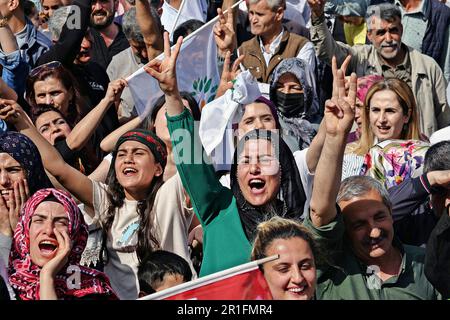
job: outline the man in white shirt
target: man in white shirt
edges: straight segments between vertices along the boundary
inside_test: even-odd
[[[238,49],[239,55],[245,55],[242,65],[251,72],[254,77],[260,82],[266,83],[270,82],[271,74],[276,67],[283,59],[295,57],[302,59],[309,65],[313,74],[315,73],[316,59],[313,44],[306,38],[289,32],[283,28],[282,22],[286,6],[286,0],[248,0],[248,9],[251,32],[255,37],[243,43]],[[227,48],[232,51],[232,47]]]

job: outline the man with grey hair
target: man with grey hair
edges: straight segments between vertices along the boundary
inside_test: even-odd
[[[242,43],[238,50],[239,55],[245,55],[242,64],[259,82],[266,83],[270,82],[272,73],[276,67],[283,59],[296,57],[302,59],[310,66],[311,73],[311,78],[315,79],[316,58],[312,43],[306,37],[291,33],[283,26],[283,19],[286,6],[286,0],[251,0],[247,2],[248,10],[248,17],[250,24],[250,30],[254,37],[251,39]],[[235,48],[235,33],[233,23],[233,14],[230,12],[226,17],[219,13],[221,18],[214,28],[215,38],[218,48],[219,54],[224,58],[227,51],[233,52]]]
[[[149,60],[148,51],[139,25],[136,17],[137,7],[131,7],[128,11],[124,13],[122,21],[122,29],[129,43],[130,47],[124,50],[113,57],[111,62],[107,68],[107,72],[110,79],[115,79],[124,78],[130,75],[146,64]],[[119,121],[124,122],[137,115],[134,109],[134,102],[129,88],[125,88],[121,96],[121,102],[118,111]],[[156,9],[152,6],[150,6],[151,17],[155,24],[159,34],[162,40],[163,29]],[[152,56],[150,58],[152,59],[162,52],[162,51],[156,49]]]
[[[319,277],[317,282],[316,295],[318,299],[335,300],[370,300],[393,299],[397,300],[414,299],[430,300],[439,298],[438,294],[425,276],[424,271],[425,250],[422,248],[404,245],[395,237],[389,195],[377,181],[370,177],[364,176],[349,177],[341,183],[342,163],[348,133],[352,126],[356,93],[356,75],[352,73],[348,95],[345,89],[343,72],[339,70],[333,86],[333,98],[327,101],[325,107],[325,117],[326,137],[316,170],[309,214],[303,222],[312,232],[328,253],[329,258],[325,265],[319,266]]]
[[[450,109],[447,103],[445,94],[446,84],[442,71],[434,59],[402,43],[403,27],[401,21],[401,13],[396,5],[388,3],[368,7],[366,17],[368,32],[367,36],[372,44],[350,46],[334,40],[327,27],[324,16],[324,0],[308,0],[312,13],[311,39],[314,44],[317,56],[330,65],[332,57],[336,56],[338,65],[349,55],[353,56],[347,69],[350,73],[355,71],[358,77],[371,74],[377,74],[386,77],[394,77],[403,80],[411,87],[418,106],[421,132],[429,136],[435,131],[450,124]]]

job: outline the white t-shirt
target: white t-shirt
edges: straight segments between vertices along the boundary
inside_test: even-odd
[[[309,171],[306,160],[306,155],[309,148],[304,148],[306,149],[296,151],[293,153],[294,157],[300,176],[303,187],[306,197],[306,201],[304,206],[304,210],[302,218],[305,218],[309,212],[309,206],[312,194],[313,183],[314,179],[314,175]]]
[[[107,244],[108,260],[104,270],[110,280],[113,287],[120,299],[137,299],[139,290],[137,274],[139,263],[136,250],[138,239],[137,235],[140,221],[137,206],[138,202],[124,199],[124,205],[120,208],[116,208],[114,220],[108,235]],[[176,174],[162,185],[156,196],[153,208],[154,218],[155,234],[160,243],[160,249],[178,254],[188,262],[195,278],[195,272],[192,265],[188,245],[188,231],[193,215],[193,209],[185,207],[185,198],[180,177]],[[93,181],[93,204],[95,212],[95,217],[84,216],[87,224],[98,223],[104,225],[108,209],[107,186],[102,183]]]

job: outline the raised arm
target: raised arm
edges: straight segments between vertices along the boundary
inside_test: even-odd
[[[172,53],[171,50],[169,36],[168,32],[164,32],[164,60],[153,59],[148,65],[144,67],[145,71],[158,80],[161,89],[164,93],[166,98],[166,109],[168,116],[172,117],[182,113],[184,109],[181,96],[178,88],[176,76],[176,63],[183,39],[181,36],[178,40]]]
[[[19,132],[29,137],[35,144],[40,152],[45,169],[59,181],[66,189],[87,206],[93,208],[93,188],[91,180],[83,174],[65,162],[61,156],[57,151],[37,130],[21,107],[14,101],[10,100],[0,99],[0,118],[14,125]]]
[[[105,137],[101,142],[100,147],[104,152],[111,152],[114,148],[119,138],[125,133],[129,131],[138,127],[142,121],[143,120],[139,117],[135,117],[135,118],[129,121],[118,128]]]
[[[322,120],[318,132],[311,143],[306,154],[306,160],[309,172],[312,174],[315,172],[319,158],[321,154],[325,139],[326,133],[325,120]],[[332,57],[332,64],[333,84],[334,86],[337,79],[337,70],[338,72],[337,62],[335,57]],[[348,65],[351,59],[350,55],[345,59],[340,68],[344,75],[345,75]]]
[[[91,12],[91,0],[74,0],[73,4],[73,8],[69,14],[60,34],[58,41],[50,47],[50,49],[40,56],[37,62],[37,66],[52,61],[59,61],[65,66],[70,67],[73,63],[80,49],[83,37],[84,37],[87,31],[89,24]]]
[[[223,14],[222,9],[218,8],[217,11],[219,17],[219,21],[215,25],[213,31],[215,40],[217,45],[218,51],[219,56],[224,57],[228,51],[233,52],[237,47],[237,40],[235,31],[234,14],[232,9],[228,8],[226,15]]]
[[[326,0],[308,0],[308,3],[311,9],[311,21],[312,25],[310,30],[311,38],[317,57],[330,65],[333,56],[336,56],[338,64],[340,64],[345,60],[348,55],[352,55],[351,70],[355,70],[356,64],[358,63],[356,51],[352,49],[352,47],[342,43],[335,41],[326,24],[324,13],[324,7]]]
[[[351,74],[349,93],[345,94],[345,80],[342,70],[338,70],[337,75],[337,79],[333,81],[333,98],[325,103],[325,121],[326,135],[324,144],[317,167],[315,176],[312,196],[310,204],[310,215],[313,225],[318,228],[328,224],[334,220],[337,214],[336,205],[336,200],[340,185],[342,170],[343,157],[346,143],[347,135],[351,128],[354,118],[354,109],[356,97],[356,83],[357,79],[355,74]]]
[[[166,100],[167,124],[171,137],[174,157],[177,168],[184,187],[190,197],[195,212],[203,225],[211,222],[223,208],[227,207],[232,198],[232,194],[230,190],[222,186],[217,177],[213,166],[209,164],[205,163],[203,156],[198,159],[197,155],[203,155],[203,153],[198,153],[199,150],[203,151],[198,133],[194,129],[194,121],[190,113],[183,105],[177,88],[176,71],[176,60],[181,46],[182,40],[181,36],[178,40],[174,50],[170,53],[170,46],[168,32],[164,34],[165,43],[165,59],[162,61],[152,61],[146,69],[149,73],[159,81],[160,88],[165,94]]]
[[[148,0],[136,0],[136,18],[140,29],[143,36],[145,45],[147,49],[148,59],[151,60],[155,58],[163,52],[163,45],[164,45],[161,32],[163,31],[158,28],[158,25],[155,21],[155,19],[151,13],[151,8]]]
[[[29,70],[28,64],[23,56],[21,55],[15,36],[7,23],[5,25],[0,27],[0,59],[2,67],[2,78],[8,87],[19,94],[23,93],[25,89],[25,80]],[[10,99],[14,97],[1,95],[1,97]],[[0,18],[5,18],[1,14]],[[12,100],[17,100],[17,95],[16,97]]]
[[[230,71],[231,59],[231,54],[229,50],[225,56],[220,82],[216,93],[215,100],[223,95],[224,95],[227,90],[233,88],[233,80],[235,80],[237,76],[240,72],[240,64],[246,56],[241,54],[234,62]]]
[[[119,104],[121,94],[127,83],[124,79],[119,79],[109,83],[107,91],[105,96],[96,107],[89,112],[73,129],[66,139],[66,143],[71,150],[81,150],[88,141],[102,120],[109,108],[114,104]]]
[[[18,97],[16,92],[10,87],[8,85],[1,77],[0,79],[0,97],[2,97],[5,99],[17,101]]]
[[[8,24],[5,25],[1,27],[0,28],[0,40],[1,50],[2,50],[4,54],[8,54],[18,50],[18,45],[15,36],[11,30]],[[3,19],[5,17],[1,16],[0,15],[0,19]]]

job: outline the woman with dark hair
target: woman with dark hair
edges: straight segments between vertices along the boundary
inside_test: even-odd
[[[305,197],[296,165],[292,153],[280,137],[273,131],[258,129],[251,131],[242,137],[238,144],[231,171],[231,190],[222,186],[219,182],[213,166],[206,163],[203,157],[203,150],[199,137],[194,131],[193,118],[183,105],[178,91],[175,68],[177,56],[181,46],[182,38],[178,39],[174,51],[170,52],[169,35],[164,33],[165,60],[161,61],[153,60],[145,70],[159,81],[160,88],[166,94],[168,128],[171,136],[177,168],[184,186],[191,199],[196,214],[202,224],[204,235],[204,256],[200,273],[203,276],[247,262],[250,256],[251,244],[254,238],[257,224],[276,215],[293,218],[302,215]],[[187,133],[181,137],[173,135],[176,130]],[[202,151],[196,154],[197,149]]]
[[[163,95],[157,99],[149,115],[145,116],[142,121],[142,117],[137,117],[117,129],[103,139],[100,145],[103,151],[108,152],[112,151],[120,136],[129,130],[139,128],[153,131],[166,145],[168,157],[164,175],[164,182],[176,174],[176,169],[172,153],[172,145],[167,127],[167,122],[164,114],[165,106],[165,96]],[[200,110],[197,102],[190,93],[184,91],[180,93],[183,103],[191,112],[194,120],[199,121],[200,119]]]
[[[65,116],[70,125],[74,126],[88,111],[88,107],[80,94],[76,80],[70,72],[58,61],[54,61],[32,69],[26,81],[26,100],[30,105],[32,114],[39,104],[53,105],[57,109]]]
[[[96,155],[94,146],[87,143],[90,139],[109,108],[119,99],[122,92],[127,84],[125,80],[121,79],[110,82],[107,93],[102,101],[74,126],[69,123],[60,110],[51,105],[38,105],[38,108],[33,109],[32,119],[37,129],[61,154],[65,161],[80,171],[88,175],[94,171],[100,162]]]
[[[39,133],[23,113],[18,109],[16,104],[11,104],[0,110],[1,117],[10,121],[23,133],[29,136],[37,145],[42,155],[45,167],[61,184],[87,207],[85,217],[87,224],[97,224],[103,229],[104,235],[103,246],[108,258],[105,264],[105,273],[110,277],[112,286],[121,299],[136,299],[139,291],[137,276],[137,269],[140,262],[148,253],[158,249],[174,252],[189,261],[189,252],[187,243],[188,231],[193,214],[191,209],[186,206],[183,189],[179,180],[175,179],[163,183],[163,174],[167,159],[166,145],[153,132],[139,129],[130,131],[122,135],[116,144],[108,177],[108,185],[90,179],[66,163],[55,149]]]
[[[78,83],[69,70],[64,67],[59,61],[54,61],[39,66],[32,70],[29,75],[26,82],[26,98],[31,108],[30,113],[34,114],[41,104],[52,105],[62,113],[70,126],[74,127],[77,123],[93,109],[95,105],[91,105],[86,102],[90,100],[86,97],[81,95]],[[91,140],[92,144],[96,149],[96,156],[101,159],[104,155],[99,146],[101,140],[108,134],[117,128],[119,125],[115,108],[108,108],[98,127],[95,128],[95,132]],[[98,103],[101,104],[105,98]]]
[[[50,188],[40,190],[33,195],[27,202],[22,211],[20,220],[17,226],[12,243],[9,264],[9,281],[18,299],[23,300],[28,300],[117,299],[106,275],[96,270],[84,267],[79,264],[88,236],[87,228],[82,215],[74,200],[65,192]],[[69,277],[73,272],[78,272],[75,278],[78,283],[73,283]]]

